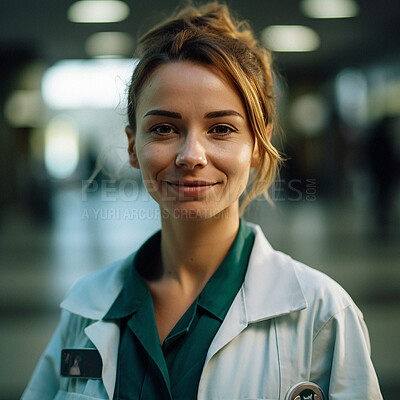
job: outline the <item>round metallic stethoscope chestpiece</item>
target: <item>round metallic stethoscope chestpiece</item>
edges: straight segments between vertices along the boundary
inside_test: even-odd
[[[290,388],[285,397],[285,400],[324,400],[325,398],[321,389],[317,384],[310,382],[300,382]]]

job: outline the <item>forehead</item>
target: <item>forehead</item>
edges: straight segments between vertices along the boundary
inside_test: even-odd
[[[162,65],[156,68],[144,84],[138,99],[137,108],[137,114],[139,114],[149,107],[187,108],[191,106],[197,109],[209,109],[211,110],[231,108],[244,113],[244,106],[241,98],[237,91],[229,81],[216,69],[210,66],[186,61],[179,62],[170,62]]]

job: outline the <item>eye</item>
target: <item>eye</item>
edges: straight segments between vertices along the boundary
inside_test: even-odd
[[[230,135],[235,132],[237,132],[238,131],[234,128],[228,125],[218,125],[214,127],[208,132],[215,134],[217,136],[226,136]]]
[[[173,133],[177,133],[175,129],[173,127],[163,124],[165,125],[159,125],[153,126],[150,130],[151,133],[155,133],[158,135],[163,136],[167,136]]]

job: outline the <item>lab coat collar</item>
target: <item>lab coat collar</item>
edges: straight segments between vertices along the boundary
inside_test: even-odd
[[[121,291],[126,275],[127,271],[133,264],[135,253],[124,259],[117,261],[108,267],[99,270],[83,278],[77,282],[70,291],[65,299],[61,304],[62,308],[74,314],[93,320],[101,320],[105,315]]]
[[[242,332],[249,324],[305,309],[307,306],[307,302],[296,274],[293,261],[290,257],[273,249],[265,237],[259,225],[250,224],[256,236],[250,258],[247,272],[244,283],[235,298],[218,332],[210,346],[205,361],[204,368],[213,355]]]
[[[294,261],[287,255],[274,250],[268,242],[259,226],[251,224],[256,236],[249,262],[248,271],[243,286],[243,297],[247,318],[247,322],[251,323],[301,310],[307,308],[307,302],[294,267]]]

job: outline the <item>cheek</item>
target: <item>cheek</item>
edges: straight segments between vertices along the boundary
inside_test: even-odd
[[[239,152],[236,156],[237,163],[241,165],[243,167],[250,167],[251,162],[252,158],[252,146],[250,145],[246,145],[242,146]]]
[[[224,156],[219,158],[217,168],[224,172],[227,179],[229,193],[230,192],[235,198],[241,195],[246,188],[248,181],[251,163],[252,149],[251,145],[241,143],[236,146],[232,146],[224,152]]]
[[[146,145],[142,146],[138,146],[137,151],[137,156],[141,170],[143,175],[151,175],[159,169],[165,162],[165,152],[164,152],[156,146]]]
[[[226,149],[223,156],[220,161],[221,161],[221,166],[224,166],[229,169],[230,173],[239,176],[247,174],[251,165],[252,149],[251,145],[245,144],[241,144],[236,146]]]

